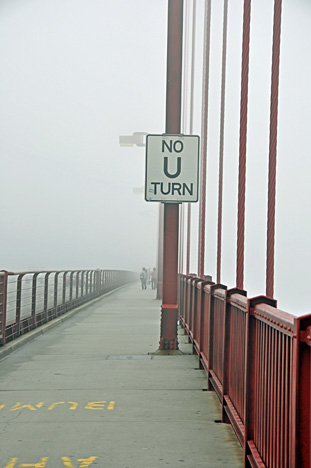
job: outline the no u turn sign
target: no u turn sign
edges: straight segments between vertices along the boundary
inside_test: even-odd
[[[174,202],[178,203],[185,202],[198,202],[199,154],[199,136],[195,135],[172,135],[164,134],[162,135],[147,135],[146,140],[146,159],[145,192],[145,200],[149,202]]]

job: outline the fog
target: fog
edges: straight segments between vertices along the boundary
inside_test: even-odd
[[[119,148],[119,135],[130,134],[136,131],[150,131],[163,132],[164,124],[166,13],[165,2],[152,1],[148,3],[148,14],[144,15],[145,1],[130,2],[42,0],[14,1],[1,1],[0,7],[1,105],[1,189],[2,193],[1,266],[6,269],[43,268],[109,268],[140,269],[142,265],[154,266],[156,255],[157,206],[147,206],[142,196],[133,195],[133,188],[142,186],[144,182],[144,150],[140,148]]]
[[[163,133],[165,129],[166,45],[167,0],[116,0],[112,2],[105,0],[0,0],[0,40],[1,76],[0,80],[1,232],[0,269],[14,270],[43,269],[107,268],[138,270],[143,266],[152,267],[156,264],[158,204],[145,202],[140,188],[144,185],[144,148],[119,146],[119,136],[136,132]],[[310,84],[311,6],[307,0],[284,0],[281,52],[276,224],[275,296],[281,308],[294,312],[310,311],[308,300],[311,231],[310,218]],[[265,294],[266,219],[273,0],[263,0],[252,5],[247,174],[245,287],[250,295]],[[236,228],[242,10],[243,0],[231,0],[229,4],[227,91],[225,128],[223,249],[222,282],[230,287],[235,285]],[[219,129],[222,16],[222,2],[213,2],[208,150],[206,274],[216,275],[216,237]],[[198,0],[194,125],[194,133],[201,134],[203,0]],[[191,270],[197,272],[197,204],[193,208]]]

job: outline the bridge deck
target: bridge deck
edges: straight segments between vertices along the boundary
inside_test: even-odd
[[[1,436],[0,467],[12,467],[32,466],[40,468],[77,467],[97,466],[114,468],[203,467],[243,467],[243,453],[230,426],[214,422],[220,419],[220,405],[214,392],[206,392],[206,374],[198,369],[198,359],[191,354],[191,348],[181,330],[180,347],[185,355],[161,356],[150,354],[157,350],[159,339],[159,318],[160,302],[154,299],[155,293],[151,290],[141,291],[139,285],[135,284],[108,295],[74,314],[57,326],[53,323],[46,324],[43,335],[35,331],[36,339],[31,333],[21,338],[28,342],[0,362],[0,432]],[[6,345],[0,352],[0,358],[10,351],[16,343]]]

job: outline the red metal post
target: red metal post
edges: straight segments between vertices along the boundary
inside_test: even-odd
[[[190,259],[191,239],[191,205],[192,204],[188,203],[187,210],[187,245],[186,264],[186,275],[189,275],[190,273]]]
[[[238,215],[237,238],[237,254],[236,277],[236,287],[242,289],[244,284],[244,245],[245,223],[245,198],[246,176],[246,151],[247,129],[248,94],[249,60],[250,28],[251,6],[251,0],[244,0],[243,31],[242,58],[241,85],[240,121],[239,163],[238,201]]]
[[[208,117],[209,77],[210,55],[211,6],[211,0],[207,0],[205,4],[205,15],[204,38],[203,74],[203,87],[202,94],[203,98],[202,111],[202,127],[201,132],[202,136],[201,151],[201,162],[200,191],[199,218],[198,258],[198,276],[204,278],[205,239],[205,216],[206,194],[206,176],[207,154],[207,139]]]
[[[160,350],[178,350],[177,327],[178,310],[177,297],[178,263],[178,238],[179,216],[179,204],[167,203],[164,206],[164,225],[163,248],[163,293],[162,304]],[[167,54],[167,84],[166,107],[166,134],[180,134],[181,109],[182,69],[182,49],[183,27],[183,0],[169,0],[168,5],[168,31]]]
[[[178,232],[179,204],[167,203],[164,208],[164,245],[163,284],[163,297],[162,308],[161,327],[160,350],[178,350],[177,327],[178,312],[177,295],[177,278],[178,256]]]
[[[158,299],[162,299],[163,279],[163,222],[164,212],[163,205],[159,203],[159,216],[158,237],[158,248],[157,269],[157,294],[156,298]]]
[[[180,237],[179,242],[179,274],[183,274],[184,270],[184,241],[185,235],[184,224],[185,212],[183,208],[183,206],[181,206],[179,226]]]
[[[270,109],[270,130],[269,153],[269,166],[268,189],[268,210],[267,233],[267,246],[266,269],[266,295],[272,298],[274,294],[274,252],[275,230],[275,204],[276,182],[276,168],[277,146],[278,105],[279,75],[280,49],[281,24],[282,6],[282,0],[275,0],[274,11],[273,41],[272,58],[271,94]]]

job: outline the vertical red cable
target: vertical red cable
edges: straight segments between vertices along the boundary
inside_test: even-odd
[[[189,0],[184,3],[184,35],[183,46],[183,75],[182,80],[183,80],[182,103],[182,120],[181,133],[186,133],[187,123],[187,88],[188,76],[187,72],[188,64],[188,47],[189,25]],[[180,235],[179,242],[179,272],[183,274],[184,262],[184,250],[185,228],[185,208],[184,204],[180,204],[180,214],[179,231]],[[186,274],[187,272],[187,262],[186,264]]]
[[[282,0],[275,0],[274,9],[273,41],[272,52],[271,94],[270,107],[270,126],[269,149],[269,164],[268,187],[268,206],[267,229],[267,246],[266,269],[266,295],[272,298],[274,294],[274,261],[275,239],[275,209],[276,187],[276,170],[277,148],[278,109],[279,79],[280,48],[281,28],[282,6]]]
[[[195,61],[195,48],[196,14],[196,0],[193,0],[192,26],[192,40],[191,63],[191,72],[190,95],[190,117],[189,130],[190,136],[193,132],[193,124],[194,102],[194,83]],[[191,205],[192,204],[188,203],[187,218],[187,257],[186,270],[186,274],[189,275],[190,271],[190,254],[191,232]]]
[[[201,137],[202,135],[201,144],[201,166],[200,189],[199,220],[198,254],[198,276],[203,278],[204,274],[205,242],[205,217],[206,195],[206,176],[207,154],[207,143],[208,121],[209,85],[210,50],[211,8],[211,0],[206,0],[205,7],[204,41],[203,69],[202,98],[203,96],[202,102]]]
[[[218,198],[218,223],[217,246],[217,283],[221,283],[221,262],[222,240],[222,217],[223,195],[223,164],[224,142],[224,127],[225,105],[226,77],[226,69],[227,47],[227,34],[228,12],[228,0],[224,0],[223,25],[223,35],[222,58],[222,70],[221,93],[221,100],[220,123],[220,137],[219,160],[219,175]]]
[[[251,0],[244,0],[243,27],[242,61],[241,80],[241,92],[240,115],[240,131],[239,154],[239,171],[238,194],[238,203],[237,248],[236,281],[237,288],[243,289],[244,285],[244,247],[245,225],[245,198],[246,176],[246,152],[247,130],[248,95],[249,60],[250,28]]]

